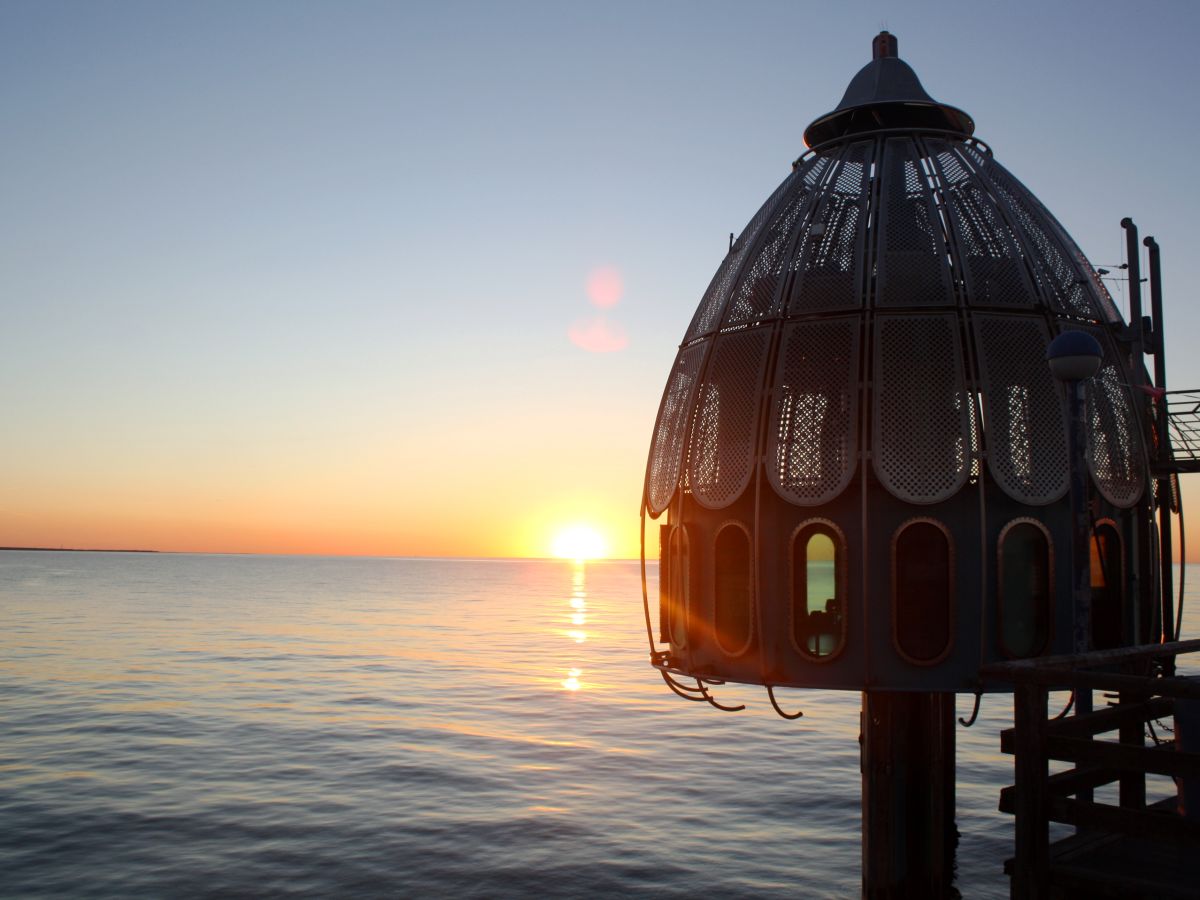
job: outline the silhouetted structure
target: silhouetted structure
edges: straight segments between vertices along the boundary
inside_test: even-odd
[[[920,876],[949,881],[953,787],[953,693],[1012,689],[981,674],[983,665],[1082,649],[1073,645],[1075,571],[1086,565],[1091,586],[1090,638],[1094,648],[1121,647],[1171,638],[1169,558],[1161,565],[1152,462],[1170,459],[1140,385],[1146,384],[1140,298],[1126,324],[1093,266],[1046,208],[976,140],[970,115],[930,98],[886,31],[874,38],[873,59],[852,80],[839,106],[807,127],[805,153],[730,247],[684,334],[655,423],[645,481],[644,513],[662,521],[657,635],[647,612],[652,661],[677,694],[718,704],[711,687],[733,680],[776,686],[853,689],[864,691],[864,791],[872,793],[873,771],[924,752],[923,774],[887,787],[905,820],[942,833],[945,869]],[[1050,341],[1066,330],[1082,330],[1099,342],[1103,360],[1086,389],[1088,559],[1073,561],[1072,527],[1066,398],[1045,362]],[[891,722],[925,747],[906,746]]]

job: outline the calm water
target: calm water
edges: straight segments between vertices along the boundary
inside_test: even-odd
[[[774,715],[760,690],[728,687],[720,698],[748,702],[749,710],[731,715],[674,698],[647,664],[637,564],[530,562],[0,552],[0,895],[13,896],[355,895],[528,896],[858,896],[860,847],[857,694],[787,692],[784,702],[804,708],[804,719],[787,723]],[[987,697],[978,725],[958,732],[959,887],[967,898],[1008,896],[1001,860],[1011,853],[1011,820],[995,811],[999,788],[1010,780],[1011,761],[998,753],[998,729],[1010,723],[1010,700]]]

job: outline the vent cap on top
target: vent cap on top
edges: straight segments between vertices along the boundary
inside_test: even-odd
[[[873,59],[854,76],[837,108],[813,121],[804,132],[806,146],[813,147],[834,140],[884,129],[903,129],[948,131],[970,136],[974,130],[974,121],[966,112],[935,100],[925,91],[913,69],[898,57],[898,43],[895,36],[883,30],[872,40]]]

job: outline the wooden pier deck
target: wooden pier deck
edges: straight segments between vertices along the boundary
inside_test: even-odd
[[[1147,775],[1200,778],[1200,752],[1180,751],[1173,742],[1146,741],[1147,722],[1172,719],[1178,699],[1200,699],[1200,680],[1174,677],[1176,657],[1200,650],[1200,641],[1195,640],[1002,663],[985,668],[984,676],[1014,683],[1014,727],[1001,733],[1001,750],[1014,755],[1015,784],[1001,791],[1000,809],[1015,815],[1015,856],[1006,863],[1013,898],[1200,898],[1200,810],[1186,818],[1180,814],[1172,782],[1166,780],[1166,796],[1147,800]],[[1114,703],[1083,715],[1051,717],[1047,700],[1050,690],[1103,691]],[[1054,842],[1050,839],[1050,822],[1076,826],[1076,834]],[[1120,798],[1117,803],[1096,801],[1094,792],[1114,784]],[[1071,767],[1051,774],[1050,761],[1070,763]]]

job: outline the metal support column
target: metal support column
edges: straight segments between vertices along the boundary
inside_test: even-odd
[[[1162,629],[1161,640],[1167,642],[1178,639],[1174,632],[1173,540],[1170,501],[1170,474],[1160,474],[1156,481],[1159,522],[1159,541]],[[1147,236],[1143,242],[1149,251],[1149,270],[1152,320],[1154,331],[1154,385],[1161,390],[1167,390],[1165,347],[1165,332],[1163,321],[1161,271],[1159,248],[1153,236]],[[1160,467],[1165,466],[1172,458],[1166,397],[1157,399],[1156,412],[1156,426],[1158,442],[1155,452],[1156,461]]]

